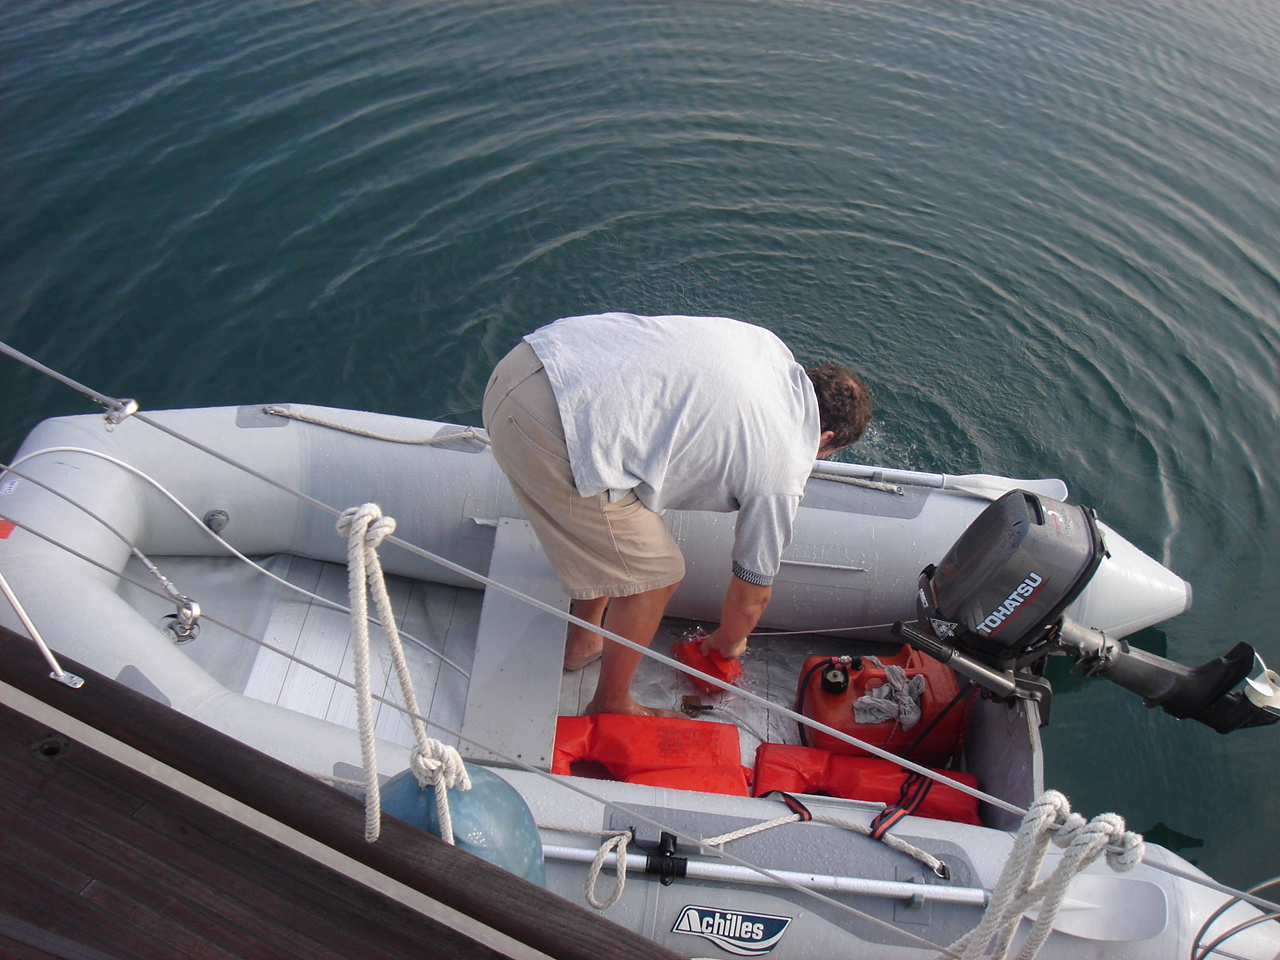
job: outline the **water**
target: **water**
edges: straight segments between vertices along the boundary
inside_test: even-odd
[[[1197,664],[1243,639],[1280,663],[1277,430],[1280,413],[1280,174],[1280,9],[1265,3],[924,2],[427,2],[423,0],[76,0],[57,4],[12,0],[0,7],[0,338],[108,394],[135,396],[148,408],[287,400],[474,422],[488,369],[522,333],[562,315],[601,310],[729,314],[774,328],[806,363],[831,357],[864,369],[877,394],[879,418],[856,458],[914,469],[1065,477],[1077,499],[1195,585],[1194,610],[1137,638],[1143,646]],[[1221,736],[1147,710],[1119,688],[1058,673],[1046,777],[1087,814],[1111,808],[1229,883],[1246,884],[1277,873],[1276,727]],[[9,453],[38,418],[90,408],[69,391],[5,360],[0,376],[1,450]]]

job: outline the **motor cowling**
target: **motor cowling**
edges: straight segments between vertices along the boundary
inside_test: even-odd
[[[1194,719],[1222,733],[1248,727],[1273,724],[1280,720],[1280,706],[1255,702],[1244,691],[1231,689],[1246,678],[1256,656],[1250,644],[1240,642],[1225,655],[1193,669],[1139,649],[1064,617],[1064,611],[1089,582],[1106,553],[1096,516],[1088,509],[1016,489],[995,500],[975,519],[938,564],[926,567],[919,578],[916,625],[896,623],[893,630],[911,644],[982,686],[991,696],[1039,701],[1042,722],[1047,722],[1051,689],[1039,672],[1025,670],[1055,651],[1072,657],[1087,676],[1102,676],[1180,719]]]
[[[1078,596],[1099,566],[1106,550],[1092,510],[1016,489],[997,499],[980,514],[937,565],[924,569],[916,602],[920,627],[1001,669],[1035,658],[1046,645],[1065,608]]]

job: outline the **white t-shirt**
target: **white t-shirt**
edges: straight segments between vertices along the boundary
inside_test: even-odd
[[[544,365],[562,418],[575,485],[583,497],[609,491],[614,500],[632,490],[648,508],[738,512],[733,556],[734,573],[749,582],[767,586],[776,574],[819,443],[820,423],[815,393],[806,373],[779,338],[765,329],[727,318],[670,316],[649,317],[614,313],[562,319],[525,337]]]

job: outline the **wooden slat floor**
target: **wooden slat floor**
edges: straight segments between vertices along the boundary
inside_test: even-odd
[[[198,641],[183,647],[183,652],[231,691],[354,728],[357,704],[352,689],[244,639],[207,618],[218,619],[350,681],[353,676],[350,616],[283,588],[235,559],[195,557],[154,557],[150,558],[173,583],[198,601],[206,616]],[[392,577],[386,580],[400,629],[445,655],[465,671],[471,669],[482,591]],[[467,678],[416,643],[405,641],[405,650],[421,709],[448,730],[460,729],[467,690]],[[263,566],[279,577],[339,604],[348,603],[346,567],[283,554],[260,559]],[[400,689],[379,627],[370,626],[374,639],[371,671],[375,693],[400,703]],[[403,712],[374,701],[376,735],[390,742],[412,747],[415,737]],[[174,609],[173,603],[124,582],[120,596],[157,624]],[[151,577],[135,559],[128,572],[143,583]],[[438,732],[433,735],[452,743],[449,736]]]

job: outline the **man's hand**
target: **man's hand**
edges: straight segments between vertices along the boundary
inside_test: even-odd
[[[771,587],[754,585],[732,576],[722,609],[721,625],[704,639],[702,649],[704,653],[714,651],[727,658],[738,658],[746,651],[748,636],[757,624],[771,598]]]
[[[723,628],[717,628],[702,641],[702,650],[704,654],[714,652],[727,659],[738,658],[745,652],[748,644],[748,639],[746,635],[736,638],[726,634]]]

